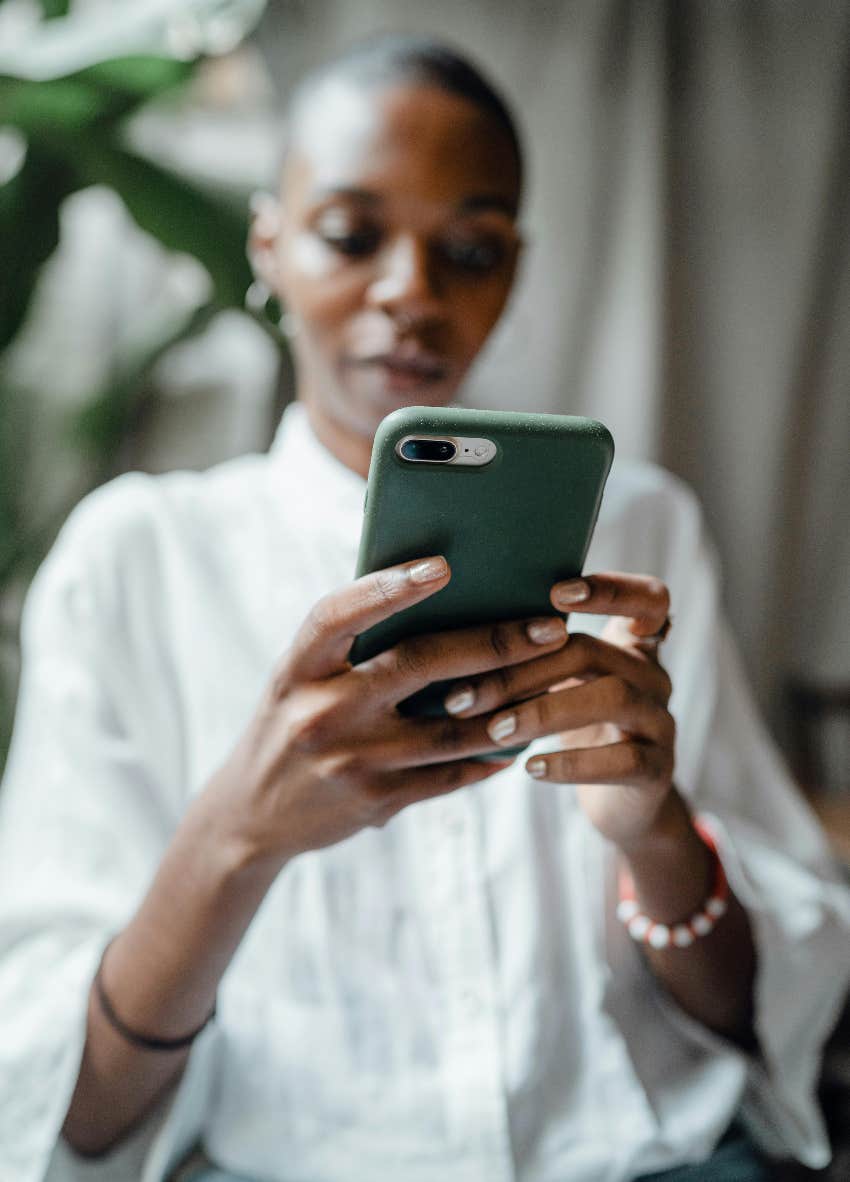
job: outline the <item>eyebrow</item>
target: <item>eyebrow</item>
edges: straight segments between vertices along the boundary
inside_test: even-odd
[[[456,211],[460,213],[471,213],[493,211],[501,212],[513,220],[518,214],[517,202],[501,195],[489,194],[478,194],[467,197],[456,206]],[[317,195],[319,199],[324,200],[340,197],[373,207],[381,205],[384,199],[372,191],[354,186],[332,186],[321,190]]]
[[[483,194],[466,198],[459,206],[461,212],[473,212],[493,210],[504,213],[511,218],[517,217],[517,202],[505,197],[494,195]]]

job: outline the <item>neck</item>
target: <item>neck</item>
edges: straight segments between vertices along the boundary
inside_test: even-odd
[[[338,461],[364,479],[367,479],[372,449],[372,437],[356,435],[350,429],[322,411],[312,399],[301,397],[313,432],[321,443]]]

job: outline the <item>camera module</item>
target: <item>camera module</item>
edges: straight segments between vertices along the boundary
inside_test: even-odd
[[[443,463],[451,461],[455,457],[457,450],[456,445],[449,440],[424,438],[407,438],[399,448],[401,456],[405,459],[416,462],[434,462]]]

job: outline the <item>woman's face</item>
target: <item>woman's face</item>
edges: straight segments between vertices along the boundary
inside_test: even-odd
[[[507,136],[491,116],[468,101],[427,85],[395,84],[371,88],[340,81],[324,85],[300,115],[283,175],[279,209],[256,217],[253,240],[254,263],[279,294],[293,319],[298,393],[316,415],[340,429],[371,440],[380,419],[402,405],[451,403],[463,378],[502,312],[513,280],[519,245],[516,223],[519,184],[516,162]]]

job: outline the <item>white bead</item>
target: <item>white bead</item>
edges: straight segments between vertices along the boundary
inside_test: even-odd
[[[653,947],[657,949],[662,949],[668,947],[670,943],[670,931],[669,927],[663,924],[654,924],[651,929],[648,936],[648,943]]]
[[[690,920],[690,925],[695,935],[702,937],[708,934],[713,930],[714,922],[711,917],[704,912],[699,912]]]
[[[627,923],[637,915],[639,910],[637,901],[629,899],[624,899],[619,902],[616,913],[619,920],[624,923]]]
[[[712,896],[705,905],[705,910],[713,919],[718,919],[726,913],[727,909],[727,901],[717,896]]]
[[[627,924],[629,933],[635,940],[643,940],[652,925],[650,919],[646,916],[642,914],[638,914]]]
[[[685,948],[694,943],[695,936],[687,924],[679,924],[674,927],[672,934],[672,940],[675,945],[680,948]]]

